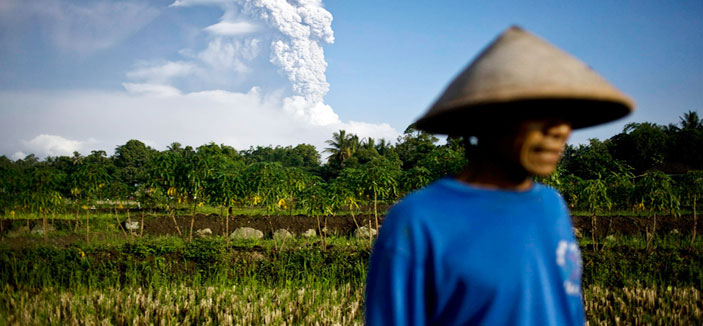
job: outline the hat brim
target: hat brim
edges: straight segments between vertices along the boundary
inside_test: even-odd
[[[573,129],[580,129],[613,121],[628,115],[632,110],[630,105],[622,102],[587,99],[538,99],[522,100],[499,103],[474,104],[466,107],[443,111],[433,115],[427,115],[418,120],[415,124],[417,129],[437,134],[445,134],[455,136],[473,135],[487,128],[493,128],[505,122],[547,118],[552,119],[562,119],[570,123]]]

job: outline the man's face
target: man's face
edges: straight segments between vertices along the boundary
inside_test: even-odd
[[[518,162],[529,174],[539,176],[547,176],[554,172],[563,152],[567,140],[570,135],[572,129],[570,124],[561,120],[545,119],[527,120],[519,124],[518,131],[514,140],[511,157]]]

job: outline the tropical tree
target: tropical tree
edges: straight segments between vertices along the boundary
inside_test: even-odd
[[[448,175],[455,175],[461,172],[467,164],[467,161],[463,150],[460,151],[456,151],[449,146],[440,146],[435,148],[429,153],[419,162],[419,166],[425,167],[431,174],[431,180],[433,181]]]
[[[400,179],[400,189],[402,189],[402,193],[406,194],[426,186],[432,181],[432,172],[424,166],[415,166],[410,169],[402,172]]]
[[[286,196],[284,201],[279,201],[279,207],[283,208],[287,207],[289,210],[289,214],[292,215],[293,209],[297,204],[304,189],[313,185],[319,181],[319,177],[314,176],[297,167],[287,167],[285,170],[285,190]]]
[[[47,237],[47,214],[51,211],[60,206],[62,202],[62,197],[58,189],[65,176],[54,168],[46,164],[41,164],[32,172],[29,190],[31,201],[30,208],[35,212],[42,217],[43,234],[45,240]]]
[[[390,161],[382,157],[378,157],[365,164],[359,169],[361,173],[359,175],[358,181],[364,194],[373,199],[374,215],[377,230],[379,226],[378,217],[378,199],[387,200],[394,198],[398,194],[397,187],[401,171],[399,163]]]
[[[580,198],[585,202],[592,217],[592,232],[591,232],[594,252],[598,249],[598,245],[596,241],[597,227],[597,215],[609,211],[612,207],[612,202],[608,194],[608,187],[604,180],[597,178],[599,179],[583,180],[582,190]]]
[[[625,126],[623,132],[614,136],[610,139],[609,146],[614,159],[623,161],[627,164],[633,167],[636,174],[642,173],[650,169],[655,168],[664,162],[666,150],[667,134],[662,126],[653,123],[646,122],[642,123],[630,123]]]
[[[93,151],[90,155],[81,160],[76,161],[77,167],[76,173],[73,177],[73,187],[72,193],[75,193],[75,196],[81,196],[84,202],[83,208],[86,212],[86,242],[89,242],[89,227],[90,211],[93,206],[93,199],[100,198],[103,193],[103,189],[107,186],[110,181],[111,177],[108,171],[108,160],[104,151]]]
[[[581,193],[582,179],[572,174],[563,174],[559,176],[559,181],[556,188],[562,196],[566,202],[569,208],[573,210],[580,206],[581,201],[580,198]]]
[[[192,240],[194,223],[197,207],[206,201],[206,181],[212,172],[211,166],[213,163],[210,156],[203,153],[196,153],[189,145],[184,149],[177,181],[179,192],[185,196],[192,206],[192,211],[189,236],[189,240]]]
[[[0,208],[4,216],[14,211],[13,207],[19,204],[20,199],[18,195],[22,193],[22,181],[24,178],[21,170],[9,159],[4,155],[0,157]]]
[[[126,188],[125,192],[131,194],[135,192],[139,186],[148,182],[147,164],[152,160],[157,151],[147,146],[143,142],[133,139],[123,145],[117,146],[113,158],[116,169],[116,175],[120,182],[121,186]]]
[[[149,165],[149,190],[148,194],[167,210],[176,228],[177,233],[181,236],[183,235],[175,218],[175,213],[176,203],[182,202],[182,196],[179,194],[177,186],[179,185],[177,177],[180,172],[182,157],[179,151],[173,150],[181,148],[178,143],[173,143],[168,151],[160,152]]]
[[[402,166],[403,170],[408,170],[415,166],[437,147],[435,144],[439,139],[431,134],[417,129],[411,125],[405,130],[403,135],[398,138],[397,143],[395,147],[395,151],[402,162]]]
[[[678,211],[680,204],[680,200],[674,189],[674,182],[669,176],[662,172],[654,170],[646,173],[637,181],[635,191],[642,204],[649,210],[652,215],[652,225],[651,232],[647,232],[646,248],[649,250],[651,242],[656,235],[656,228],[657,214],[660,212],[668,212],[674,216],[678,215]]]
[[[623,209],[628,209],[632,207],[634,203],[632,201],[634,196],[635,184],[634,182],[635,178],[634,174],[630,171],[633,169],[626,165],[623,165],[624,168],[619,172],[610,172],[605,179],[605,182],[608,187],[608,197],[612,199],[614,205],[618,205]]]
[[[668,131],[667,156],[668,163],[667,168],[675,172],[684,172],[688,170],[698,170],[703,169],[703,119],[699,118],[697,111],[689,111],[683,115],[680,119],[679,125],[669,125]]]
[[[260,204],[266,208],[268,217],[271,213],[278,205],[281,199],[285,198],[287,194],[286,187],[286,174],[285,170],[281,164],[276,162],[272,163],[266,162],[250,164],[244,171],[245,178],[247,185],[247,193],[250,199],[251,203],[255,205]]]
[[[329,201],[330,196],[328,184],[319,178],[313,185],[304,189],[301,193],[300,207],[301,206],[307,216],[318,216],[330,213],[328,210],[330,206]]]
[[[609,147],[611,143],[607,140],[603,141],[594,138],[590,138],[588,144],[584,145],[582,144],[577,147],[569,145],[565,148],[563,157],[560,163],[567,172],[575,175],[583,179],[596,179],[600,176],[605,176],[612,172],[620,172],[624,163],[616,159],[611,155]]]
[[[221,211],[224,211],[225,223],[225,236],[228,245],[229,242],[229,219],[231,206],[234,206],[237,201],[244,197],[244,183],[242,177],[241,168],[232,165],[226,168],[219,169],[215,172],[208,188],[210,194],[208,197],[211,204],[221,207]]]
[[[135,194],[137,199],[140,210],[140,215],[141,219],[140,224],[140,236],[144,235],[143,234],[144,222],[144,210],[148,207],[151,211],[156,207],[162,203],[166,202],[165,195],[161,188],[152,184],[148,183],[140,184]]]
[[[692,247],[696,237],[697,223],[697,202],[703,195],[703,170],[696,170],[694,171],[690,171],[683,175],[682,180],[682,189],[684,193],[682,197],[685,198],[692,207],[693,215],[693,222],[692,233],[690,243]]]
[[[338,132],[334,132],[331,140],[325,141],[330,147],[325,148],[323,152],[330,153],[327,164],[336,172],[342,169],[346,166],[346,161],[350,159],[359,146],[359,140],[357,136],[352,134],[347,134],[345,130],[341,130]]]
[[[314,178],[315,180],[312,184],[301,191],[301,205],[308,216],[315,216],[317,223],[319,233],[322,239],[322,247],[324,251],[326,248],[326,232],[327,216],[332,215],[337,208],[339,208],[340,201],[339,188],[332,184],[326,183],[318,178]],[[324,224],[321,223],[320,219],[320,215],[324,216]]]

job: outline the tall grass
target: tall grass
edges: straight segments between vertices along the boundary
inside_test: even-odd
[[[358,283],[364,280],[369,252],[359,247],[361,242],[350,241],[348,247],[342,238],[334,240],[338,245],[329,250],[324,251],[314,244],[307,245],[305,240],[294,241],[282,250],[259,246],[254,242],[235,242],[227,248],[224,240],[218,237],[199,239],[190,242],[174,237],[140,239],[115,245],[91,245],[64,248],[38,247],[18,249],[0,248],[0,284],[38,288],[49,287],[77,288],[84,285],[90,287],[113,287],[130,286],[157,287],[177,282],[193,286],[206,285],[229,285],[246,283],[252,280],[274,284],[304,283],[319,280],[333,284]]]
[[[50,287],[34,291],[5,286],[0,296],[0,321],[10,325],[362,325],[363,287],[345,284],[332,288],[318,281],[302,286],[286,286],[272,287],[259,283],[253,283],[231,286],[190,287],[183,284],[153,288],[136,287],[93,289],[83,287],[74,291],[66,291]]]
[[[636,286],[620,288],[607,288],[596,285],[586,287],[584,295],[588,324],[595,326],[606,325],[703,325],[703,294],[701,290],[694,287],[655,286],[651,287]]]
[[[152,288],[135,287],[92,289],[85,287],[70,291],[48,287],[34,290],[5,286],[0,291],[0,324],[17,325],[361,325],[363,321],[363,286],[348,283],[335,287],[319,282],[298,286],[271,286],[255,282],[233,286],[190,287],[182,284]],[[587,319],[590,325],[701,325],[703,321],[703,300],[701,290],[691,287],[644,287],[606,288],[593,285],[585,288],[584,296]]]
[[[233,241],[228,244],[218,236],[187,241],[177,236],[136,238],[114,238],[89,244],[79,242],[65,247],[39,244],[18,249],[0,243],[0,324],[19,325],[191,325],[358,325],[362,323],[363,291],[369,254],[368,240],[340,237],[328,238],[329,250],[322,250],[319,239],[287,239],[285,243],[271,239],[254,241]],[[595,251],[582,246],[584,268],[584,297],[590,325],[676,325],[701,325],[703,274],[703,251],[699,243],[691,247],[676,237],[680,235],[663,236],[656,250],[646,251],[635,238],[614,237],[604,250]]]

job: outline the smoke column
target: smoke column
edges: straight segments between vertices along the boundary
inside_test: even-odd
[[[321,0],[177,0],[170,6],[186,6],[207,4],[220,6],[225,12],[221,20],[222,27],[239,16],[245,16],[263,23],[275,31],[270,47],[270,61],[290,81],[294,96],[283,99],[284,110],[315,125],[326,125],[337,124],[341,122],[330,106],[324,104],[323,98],[329,90],[329,85],[326,79],[325,72],[327,67],[321,42],[330,44],[334,42],[334,35],[331,26],[333,18],[331,13],[323,8]],[[217,30],[216,26],[211,28],[211,30]]]
[[[332,16],[328,11],[321,7],[321,1],[309,0],[302,0],[290,2],[283,0],[248,0],[243,3],[244,11],[255,14],[279,31],[281,35],[271,43],[271,56],[270,61],[284,71],[291,83],[294,91],[311,103],[321,102],[324,95],[328,92],[329,88],[325,75],[327,64],[324,58],[324,52],[318,42],[334,43],[334,38],[331,26]]]

